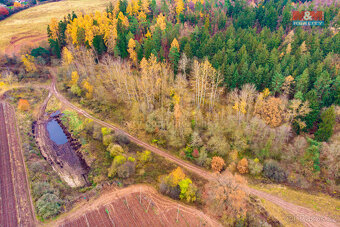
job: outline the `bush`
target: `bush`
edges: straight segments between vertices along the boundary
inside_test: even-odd
[[[281,183],[286,181],[287,179],[287,174],[279,165],[276,161],[272,160],[265,162],[263,170],[264,176],[278,183]]]
[[[248,173],[249,169],[248,168],[248,160],[245,158],[244,158],[238,162],[237,168],[239,172],[239,173],[244,174]]]
[[[112,163],[110,168],[108,170],[108,177],[113,177],[117,174],[118,168],[118,167],[126,162],[126,158],[125,157],[121,155],[116,155]]]
[[[110,153],[110,156],[112,157],[116,157],[115,156],[123,154],[124,152],[123,148],[120,145],[116,144],[112,144],[112,143],[108,146],[107,151],[111,152]]]
[[[108,135],[103,136],[103,140],[102,138],[103,142],[104,147],[105,146],[109,146],[114,140],[114,136],[110,134]]]
[[[249,170],[250,174],[256,176],[254,175],[259,175],[262,171],[263,170],[263,166],[259,161],[257,158],[253,160],[249,160]]]
[[[181,192],[179,196],[181,200],[185,200],[188,202],[192,202],[196,201],[197,186],[196,188],[192,183],[192,181],[188,178],[184,178],[186,179],[181,180],[178,185],[180,186],[180,188]]]
[[[126,145],[130,143],[130,140],[126,135],[119,133],[118,134],[116,137],[116,140],[119,144],[124,145],[124,144]]]
[[[225,166],[226,165],[223,159],[223,158],[215,156],[212,159],[211,163],[211,167],[214,171],[221,172]]]
[[[54,194],[58,195],[60,193],[55,189],[47,182],[38,182],[33,184],[32,193],[34,198],[39,198],[45,194],[47,193]]]
[[[151,161],[152,159],[151,152],[147,150],[143,151],[145,152],[137,152],[137,159],[139,163],[139,165],[144,165],[146,163]]]
[[[162,178],[159,189],[161,193],[170,197],[174,199],[178,199],[180,195],[181,191],[179,185],[174,186],[168,185],[166,181],[163,179]]]
[[[60,213],[60,210],[61,212],[63,202],[55,194],[47,193],[48,194],[44,194],[37,202],[36,205],[39,216],[40,216],[45,219],[53,217]]]
[[[118,177],[123,178],[128,178],[134,174],[135,172],[135,163],[130,161],[129,161],[127,162],[126,162],[118,167],[117,170]]]

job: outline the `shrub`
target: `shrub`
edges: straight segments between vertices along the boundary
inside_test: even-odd
[[[262,172],[263,168],[263,166],[259,161],[257,158],[253,160],[249,160],[249,171],[251,175],[258,175]]]
[[[226,165],[223,159],[223,158],[216,156],[215,155],[212,159],[211,163],[211,167],[214,171],[221,172],[225,166]]]
[[[130,140],[126,135],[119,133],[118,134],[116,137],[116,140],[119,144],[124,145],[124,144],[126,145],[130,143]]]
[[[108,146],[107,151],[111,152],[110,153],[110,156],[113,157],[118,156],[116,155],[120,155],[124,153],[124,150],[120,145],[116,144],[112,144],[112,143]]]
[[[137,159],[139,163],[139,165],[144,165],[146,163],[151,161],[152,160],[152,156],[150,151],[146,150],[143,152],[137,152]]]
[[[60,210],[61,212],[63,202],[55,194],[47,193],[48,194],[44,194],[37,202],[36,205],[39,216],[40,216],[45,219],[53,217],[60,213]]]
[[[101,129],[102,135],[103,137],[110,134],[111,133],[111,129],[104,127],[102,128]]]
[[[25,99],[19,99],[18,105],[18,109],[22,111],[28,111],[30,109],[30,105],[28,101]]]
[[[54,194],[58,195],[60,193],[52,187],[48,182],[38,182],[33,184],[32,193],[35,198],[39,198],[43,195],[47,193]]]
[[[102,138],[103,142],[103,145],[108,146],[113,142],[114,142],[114,136],[110,134],[108,135],[103,136],[103,140]]]
[[[134,174],[135,172],[135,166],[134,162],[129,161],[127,162],[126,162],[118,167],[117,170],[118,177],[123,178],[128,178]]]
[[[192,181],[188,178],[186,178],[181,181],[180,181],[178,185],[179,185],[181,192],[179,196],[181,200],[185,200],[188,202],[192,202],[196,201],[196,197],[197,189],[192,183]]]
[[[286,172],[282,169],[276,161],[272,160],[270,160],[264,164],[264,166],[263,170],[264,176],[278,183],[281,183],[286,181],[287,180],[287,176]]]
[[[245,158],[244,158],[238,162],[237,168],[239,172],[239,173],[244,174],[248,173],[249,172],[248,165],[248,160]]]
[[[196,149],[194,149],[192,153],[192,155],[194,158],[198,158],[199,156],[199,151]]]
[[[116,155],[112,163],[110,168],[108,170],[108,177],[114,177],[117,173],[117,171],[118,167],[126,162],[126,158],[125,157],[121,155]]]

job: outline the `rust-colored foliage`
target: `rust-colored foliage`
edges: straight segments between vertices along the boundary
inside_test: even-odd
[[[244,158],[238,162],[237,168],[239,172],[239,173],[244,174],[248,173],[249,169],[248,168],[248,160],[245,158]]]
[[[215,155],[212,159],[211,166],[214,171],[220,172],[225,166],[226,165],[223,159],[223,158],[216,156]]]
[[[18,109],[22,111],[28,111],[30,107],[30,105],[28,101],[29,100],[23,99],[19,99],[18,105]]]
[[[269,125],[273,127],[275,127],[280,126],[283,121],[283,115],[284,111],[282,105],[282,101],[280,98],[270,97],[263,103],[261,107],[258,111],[258,113],[263,120]]]

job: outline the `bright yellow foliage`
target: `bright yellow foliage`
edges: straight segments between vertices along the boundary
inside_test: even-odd
[[[130,38],[128,45],[128,51],[130,55],[130,58],[134,64],[137,64],[137,54],[135,50],[136,44],[134,39]]]
[[[56,18],[52,18],[50,23],[49,26],[51,33],[51,38],[53,39],[57,39],[58,35],[58,22]]]
[[[163,32],[164,29],[165,31],[166,25],[166,19],[165,17],[162,13],[158,15],[157,20],[157,24]]]
[[[72,87],[72,86],[77,84],[79,79],[79,75],[78,75],[77,71],[73,71],[71,77],[71,81],[69,82],[69,86]]]
[[[145,36],[147,38],[151,38],[152,35],[151,34],[149,30],[148,30]]]
[[[177,0],[176,12],[178,16],[183,12],[184,8],[184,4],[183,0]]]
[[[171,180],[172,185],[174,186],[178,185],[179,182],[185,178],[185,175],[183,171],[179,166],[178,168],[173,171],[169,174],[169,177]]]
[[[35,58],[33,56],[26,54],[27,55],[22,55],[21,59],[24,65],[27,72],[35,72],[37,69],[34,62]]]
[[[74,58],[73,57],[72,53],[69,51],[67,47],[64,47],[63,52],[63,56],[62,56],[64,64],[68,65],[72,63]]]
[[[82,84],[85,89],[87,90],[86,97],[87,99],[91,99],[93,96],[93,86],[89,83],[87,79],[85,80],[84,80]]]
[[[171,48],[176,47],[178,51],[180,50],[179,45],[179,44],[176,38],[175,37],[171,44]]]
[[[101,13],[97,12],[94,14],[83,15],[80,13],[69,25],[68,23],[66,32],[69,42],[77,46],[86,44],[84,43],[77,43],[81,40],[78,40],[78,33],[82,28],[85,32],[85,41],[91,46],[93,42],[93,38],[97,35],[103,35],[105,44],[107,45],[110,53],[113,52],[113,49],[116,43],[117,35],[117,20],[115,16],[111,14],[107,14],[106,12]],[[121,17],[124,27],[128,23],[127,19],[124,15]],[[94,25],[93,23],[95,19],[98,22]]]

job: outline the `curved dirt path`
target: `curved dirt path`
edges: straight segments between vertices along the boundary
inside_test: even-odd
[[[201,168],[194,165],[174,156],[167,152],[159,148],[153,146],[142,141],[126,132],[120,128],[111,124],[107,123],[92,116],[88,113],[82,109],[74,105],[67,100],[63,95],[59,93],[56,87],[56,78],[53,71],[51,69],[52,77],[52,83],[50,88],[52,93],[65,105],[69,107],[84,116],[92,120],[101,125],[114,130],[126,136],[133,142],[163,157],[196,174],[202,177],[207,180],[212,180],[216,179],[213,173]],[[313,227],[333,227],[340,226],[338,222],[326,216],[319,214],[308,208],[303,207],[286,201],[276,196],[254,189],[248,187],[243,189],[248,193],[259,197],[269,201],[279,206],[283,209],[292,214],[292,216],[286,218],[293,223],[298,220],[306,226]]]

